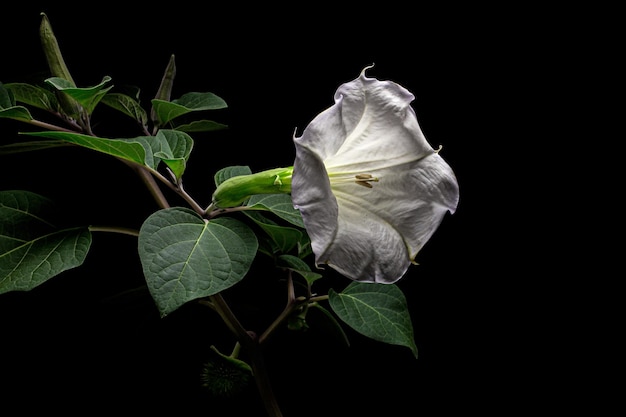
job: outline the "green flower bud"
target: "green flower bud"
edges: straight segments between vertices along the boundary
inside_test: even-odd
[[[171,93],[176,73],[175,55],[172,54],[169,61],[162,79],[161,83],[157,92],[154,98],[159,100],[170,101],[171,97]],[[153,107],[151,110],[151,118],[154,123],[158,125],[159,123],[158,117]]]
[[[52,76],[64,79],[68,81],[74,86],[76,86],[63,57],[56,37],[52,29],[49,19],[45,13],[41,13],[42,18],[40,26],[40,38],[43,50]],[[82,111],[82,107],[72,98],[61,92],[57,92],[57,96],[63,110],[67,115],[73,118],[80,118]]]
[[[212,203],[215,207],[222,208],[226,208],[239,206],[251,196],[257,194],[268,194],[291,193],[291,179],[293,171],[293,167],[287,168],[279,168],[248,175],[242,175],[229,178],[220,184],[215,191],[212,198]]]

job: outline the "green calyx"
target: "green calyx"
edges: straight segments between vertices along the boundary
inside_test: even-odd
[[[268,170],[253,174],[232,177],[219,184],[212,197],[212,203],[215,207],[222,208],[236,207],[240,205],[251,196],[257,194],[268,194],[291,193],[291,183],[293,171],[293,167]]]

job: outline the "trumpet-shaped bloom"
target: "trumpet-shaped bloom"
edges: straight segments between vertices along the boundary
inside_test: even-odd
[[[439,226],[447,212],[455,213],[459,198],[459,188],[454,172],[424,137],[411,104],[415,97],[402,86],[390,81],[381,81],[365,76],[366,67],[357,79],[340,86],[334,95],[335,104],[318,115],[305,129],[300,137],[294,137],[296,151],[291,188],[293,203],[300,211],[311,242],[317,265],[326,264],[351,279],[363,282],[394,283],[403,276],[418,253]]]

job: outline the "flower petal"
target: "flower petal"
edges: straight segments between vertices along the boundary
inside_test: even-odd
[[[296,207],[300,209],[318,264],[327,264],[353,280],[368,282],[393,283],[402,277],[419,251],[438,227],[447,211],[455,212],[458,202],[458,185],[453,171],[425,139],[410,103],[415,97],[397,83],[365,77],[365,69],[357,80],[341,85],[335,95],[335,104],[317,116],[307,127],[300,138],[294,137],[296,152],[292,184],[292,199]],[[358,174],[369,174],[378,181],[370,185],[357,183],[354,179]]]
[[[295,207],[300,210],[308,234],[311,241],[312,250],[316,256],[316,263],[320,263],[317,255],[326,251],[327,247],[333,239],[338,228],[338,204],[332,192],[329,179],[322,161],[315,151],[305,146],[296,146],[296,159],[294,163],[294,173],[292,177],[292,201]]]

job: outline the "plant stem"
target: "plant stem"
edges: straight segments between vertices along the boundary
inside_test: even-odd
[[[283,416],[272,389],[271,382],[267,373],[264,359],[261,350],[261,346],[255,335],[245,330],[228,305],[220,293],[210,296],[212,306],[219,314],[227,326],[246,350],[250,358],[251,365],[259,393],[261,397],[269,417],[281,417]]]
[[[146,170],[143,166],[136,164],[126,162],[138,175],[144,183],[153,197],[157,203],[161,208],[169,208],[170,206],[167,200],[163,194],[151,173]]]
[[[291,271],[289,271],[287,281],[287,302],[285,307],[281,313],[270,325],[262,334],[259,338],[259,344],[263,344],[280,324],[290,316],[294,309],[301,303],[296,302],[295,292],[293,284],[293,280]]]
[[[139,237],[139,231],[135,229],[126,228],[120,227],[98,226],[89,226],[88,228],[90,232],[110,232],[123,234],[130,235],[135,237]]]
[[[61,131],[66,132],[75,133],[75,131],[55,125],[41,121],[34,119],[33,119],[26,121],[26,122],[32,125],[36,126],[50,130],[57,131]]]

